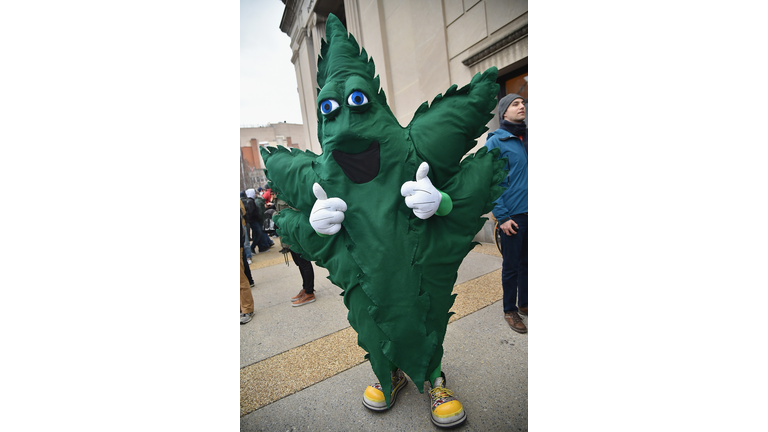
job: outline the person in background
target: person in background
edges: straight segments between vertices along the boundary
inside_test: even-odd
[[[244,248],[244,254],[246,261],[248,265],[252,264],[252,252],[249,246]],[[245,212],[244,208],[245,202],[247,198],[244,190],[240,192],[241,206],[242,212]],[[249,228],[246,223],[246,233],[245,231],[246,239],[246,244],[250,245],[250,237]]]
[[[264,201],[265,199],[265,204],[267,209],[272,208],[274,208],[274,194],[269,185],[266,185],[265,188],[263,195]]]
[[[247,235],[247,225],[244,220],[245,210],[243,205],[241,201],[241,224],[245,230],[245,234],[244,244],[240,246],[242,246],[242,257],[244,268],[244,272],[252,289],[255,285],[249,266],[252,262],[251,258],[246,258],[246,251],[250,252],[250,248]]]
[[[267,209],[263,197],[256,195],[254,200],[259,210],[261,216],[262,234],[259,239],[254,238],[254,242],[258,241],[259,252],[264,252],[268,250],[273,246],[274,246],[274,242],[270,239],[268,234],[264,230],[263,226],[267,218],[266,215]]]
[[[245,226],[243,218],[243,214],[244,210],[241,203],[240,232],[240,257],[241,255],[240,264],[240,324],[242,325],[246,324],[252,320],[254,309],[252,292],[251,291],[252,284],[250,284],[245,272],[246,265],[243,262],[243,248],[245,245],[246,240],[245,231]]]
[[[302,288],[299,293],[291,298],[293,307],[299,307],[316,301],[314,293],[314,270],[311,262],[305,259],[298,254],[290,249],[290,245],[282,244],[281,254],[290,253],[293,260],[299,269],[302,279]],[[275,214],[286,208],[291,208],[288,204],[276,197],[275,199]],[[288,263],[286,258],[286,264]]]
[[[520,315],[528,316],[528,221],[527,126],[524,121],[526,113],[525,100],[518,94],[508,94],[499,101],[499,110],[500,128],[488,134],[485,146],[490,150],[494,148],[500,148],[500,158],[507,158],[508,175],[500,185],[506,189],[496,203],[492,213],[499,223],[503,261],[502,269],[503,305],[504,317],[511,329],[519,333],[527,333],[527,328]]]
[[[263,242],[262,234],[263,216],[256,201],[256,193],[254,189],[250,188],[245,191],[247,196],[245,204],[246,213],[245,220],[250,227],[253,234],[251,238],[252,242],[250,248],[252,253],[256,253],[256,247],[259,246],[259,252],[264,252],[269,249],[262,246]]]

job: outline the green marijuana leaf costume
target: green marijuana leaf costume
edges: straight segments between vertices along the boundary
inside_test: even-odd
[[[318,137],[323,150],[322,155],[282,147],[261,149],[272,189],[294,209],[283,210],[273,219],[284,242],[304,257],[329,270],[330,281],[342,289],[349,320],[382,387],[388,407],[391,393],[390,364],[396,365],[412,378],[421,393],[430,373],[442,363],[443,342],[455,294],[451,294],[459,265],[474,245],[472,241],[503,189],[498,186],[505,176],[504,161],[498,159],[498,148],[488,152],[484,147],[460,161],[487,128],[498,90],[496,67],[474,76],[469,84],[459,89],[454,85],[433,100],[431,106],[423,102],[407,127],[402,127],[391,112],[374,71],[374,64],[334,15],[329,15],[318,65]],[[446,215],[420,220],[405,203],[400,186],[413,180],[418,167],[425,160],[429,165],[429,179],[454,208]],[[308,220],[316,198],[311,188],[316,181],[330,197],[340,197],[348,206],[340,232],[329,236],[318,235]]]

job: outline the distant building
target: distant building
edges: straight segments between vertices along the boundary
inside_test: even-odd
[[[259,149],[264,146],[282,146],[304,150],[309,149],[304,133],[304,126],[300,124],[284,123],[276,123],[263,126],[245,127],[240,128],[241,176],[241,190],[263,186],[267,180],[263,173],[264,165]]]

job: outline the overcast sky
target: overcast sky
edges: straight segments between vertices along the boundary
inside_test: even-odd
[[[268,123],[288,122],[300,124],[302,121],[295,70],[290,60],[292,55],[289,36],[282,32],[279,27],[284,7],[281,0],[240,0],[240,125],[264,125]]]

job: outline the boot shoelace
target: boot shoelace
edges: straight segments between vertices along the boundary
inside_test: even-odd
[[[451,390],[442,387],[438,387],[431,390],[430,393],[434,401],[433,404],[433,408],[447,401],[448,398],[454,396]]]

